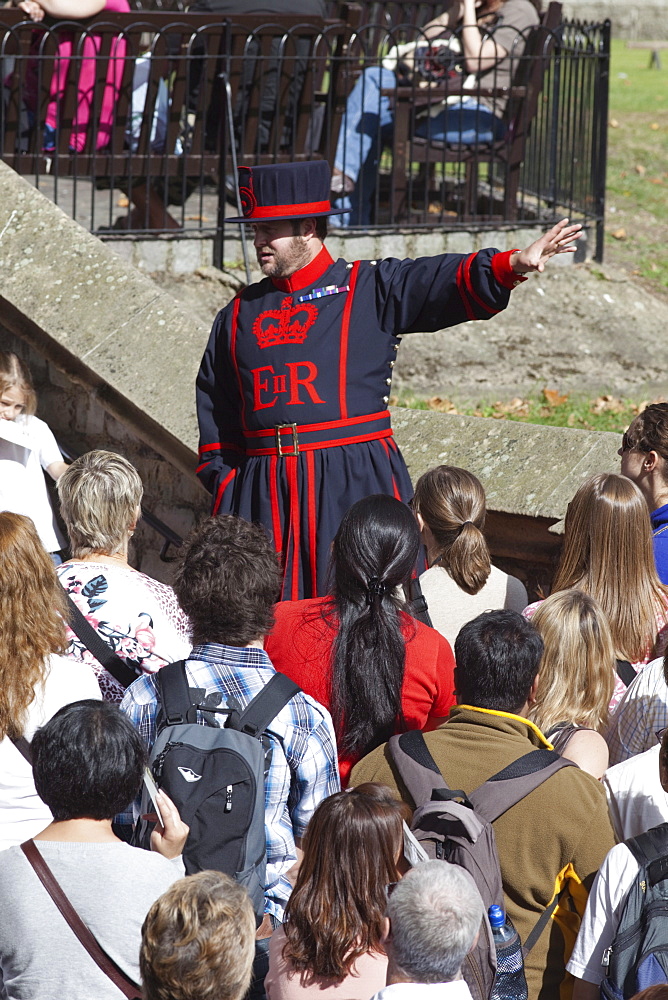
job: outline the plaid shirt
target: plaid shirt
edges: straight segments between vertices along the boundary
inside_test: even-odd
[[[629,686],[612,716],[605,737],[609,747],[611,766],[649,749],[656,745],[659,735],[668,725],[668,687],[664,678],[663,657],[654,660],[642,668]]]
[[[274,747],[265,789],[265,824],[267,847],[267,875],[265,911],[282,921],[284,908],[292,888],[284,875],[296,860],[295,839],[303,837],[310,818],[320,801],[340,789],[336,745],[330,714],[326,709],[309,696],[301,693],[293,697],[266,729]],[[189,686],[212,692],[221,692],[225,698],[235,696],[243,709],[266,684],[275,671],[264,649],[248,647],[239,648],[211,643],[194,647],[186,664]],[[158,709],[155,676],[146,674],[129,687],[120,706],[136,727],[150,750],[156,738],[156,718]]]

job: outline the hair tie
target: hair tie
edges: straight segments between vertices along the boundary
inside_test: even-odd
[[[459,528],[460,533],[467,524],[471,524],[475,526],[474,522],[470,520],[466,520],[461,524],[460,529]]]
[[[368,581],[367,588],[367,605],[371,605],[375,598],[382,598],[387,591],[387,585],[381,582],[379,578],[373,577]]]

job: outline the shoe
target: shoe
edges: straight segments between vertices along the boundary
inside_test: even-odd
[[[44,126],[42,140],[42,152],[47,155],[51,155],[55,154],[56,148],[56,128],[45,124]]]

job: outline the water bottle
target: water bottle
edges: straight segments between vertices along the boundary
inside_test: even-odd
[[[522,946],[519,936],[511,922],[507,919],[501,906],[491,905],[488,911],[488,915],[496,950],[497,970],[493,987],[490,996],[490,1000],[527,1000],[528,992],[524,969]]]

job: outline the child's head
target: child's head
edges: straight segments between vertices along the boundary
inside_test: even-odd
[[[23,361],[13,353],[0,351],[0,419],[13,420],[21,414],[31,415],[35,413],[37,401],[29,370]]]

